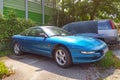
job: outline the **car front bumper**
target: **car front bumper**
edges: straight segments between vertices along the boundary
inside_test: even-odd
[[[72,58],[73,64],[76,63],[74,64],[79,63],[89,63],[98,61],[102,59],[108,51],[108,47],[105,48],[100,50],[99,50],[92,54],[85,54],[81,53],[77,50],[73,49],[71,54]]]

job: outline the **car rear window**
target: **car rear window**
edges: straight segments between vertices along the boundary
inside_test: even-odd
[[[98,21],[98,30],[101,30],[112,29],[112,27],[110,23],[110,21],[106,21],[102,20],[104,21]]]

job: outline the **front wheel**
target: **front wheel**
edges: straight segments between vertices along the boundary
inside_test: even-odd
[[[69,52],[66,48],[62,47],[60,47],[56,49],[55,54],[55,60],[58,65],[62,67],[66,68],[71,66],[72,62],[71,56]]]
[[[21,55],[22,53],[22,51],[20,49],[20,45],[17,43],[15,43],[14,46],[14,51],[15,55]]]

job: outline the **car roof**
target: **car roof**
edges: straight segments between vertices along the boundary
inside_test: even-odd
[[[33,26],[35,27],[31,27],[31,29],[36,28],[45,28],[43,27],[50,28],[54,28],[58,26]]]

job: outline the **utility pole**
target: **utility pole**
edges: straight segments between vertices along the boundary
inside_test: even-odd
[[[28,0],[25,0],[25,17],[27,21],[28,19]]]
[[[3,12],[3,0],[0,0],[0,13],[2,16]]]
[[[42,25],[46,24],[45,23],[45,19],[44,16],[45,18],[44,7],[44,0],[42,0]]]

